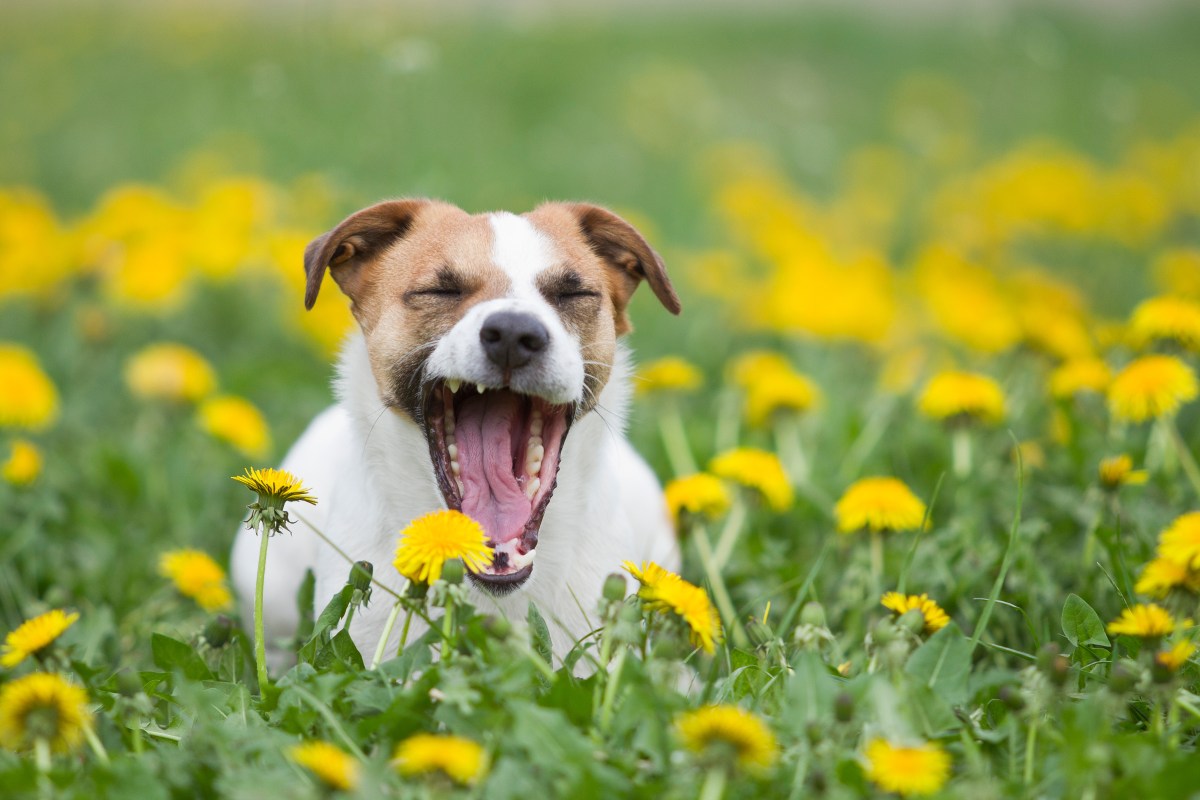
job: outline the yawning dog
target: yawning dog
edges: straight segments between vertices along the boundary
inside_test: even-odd
[[[264,605],[268,646],[288,640],[297,627],[296,593],[307,568],[315,573],[317,609],[343,586],[351,565],[307,527],[310,522],[352,559],[372,562],[376,579],[397,590],[404,584],[393,565],[399,532],[413,519],[443,507],[460,510],[481,524],[494,554],[490,566],[469,576],[472,600],[481,611],[523,620],[532,600],[549,622],[554,649],[560,657],[588,632],[605,575],[620,570],[621,561],[650,559],[677,570],[678,548],[657,479],[623,437],[631,367],[619,337],[630,330],[626,304],[643,279],[666,309],[677,314],[681,306],[658,254],[630,224],[605,208],[586,204],[548,203],[527,214],[472,214],[440,201],[409,199],[383,202],[356,213],[307,246],[305,307],[312,308],[327,270],[348,298],[361,332],[347,340],[338,364],[337,403],[317,417],[284,459],[283,468],[299,476],[320,500],[288,534],[275,537],[268,550]],[[242,529],[233,548],[232,571],[247,621],[252,611],[258,551],[256,533]],[[391,605],[379,600],[353,618],[351,634],[360,650],[373,652]],[[284,664],[288,654],[276,649],[272,661]],[[387,653],[395,654],[397,631]]]

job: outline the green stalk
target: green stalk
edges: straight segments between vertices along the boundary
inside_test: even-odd
[[[103,744],[99,739],[91,725],[83,725],[83,732],[86,740],[100,762],[106,766],[110,764],[110,760],[106,749]]]
[[[370,664],[370,669],[374,670],[379,664],[383,657],[388,639],[389,639],[401,607],[402,601],[398,599],[393,605],[393,607],[386,621],[382,634],[379,639]]]
[[[876,530],[871,530],[869,534],[870,538],[870,556],[873,596],[878,599],[882,594],[882,584],[884,560],[884,549],[883,534]]]
[[[961,479],[969,476],[972,468],[972,457],[970,431],[966,426],[957,426],[952,433],[953,470],[956,477]]]
[[[256,584],[254,617],[255,635],[255,658],[260,697],[264,694],[268,685],[268,677],[266,664],[265,641],[265,632],[263,616],[264,590],[267,551],[270,535],[264,526],[259,528],[260,545]]]
[[[810,472],[809,462],[805,454],[800,434],[799,419],[797,415],[791,414],[777,419],[775,427],[776,441],[783,460],[794,485],[802,485],[808,483]]]
[[[659,417],[660,431],[668,459],[675,477],[693,474],[699,470],[692,454],[677,403],[669,401]]]
[[[744,647],[750,642],[738,618],[720,572],[716,565],[714,555],[705,528],[697,524],[693,531],[693,538],[717,605],[725,622],[725,627],[730,630],[735,646]]]
[[[699,800],[719,800],[724,796],[727,779],[725,768],[715,766],[710,768],[707,773],[699,795]]]
[[[1023,780],[1026,786],[1032,785],[1034,778],[1034,772],[1036,749],[1036,742],[1038,730],[1039,720],[1034,720],[1031,725],[1027,736]]]
[[[619,651],[615,657],[614,664],[607,677],[600,715],[600,729],[602,733],[606,733],[611,723],[615,699],[628,649],[623,647]]]
[[[1018,454],[1017,473],[1017,480],[1018,486],[1017,505],[1010,528],[1009,535],[1001,565],[984,608],[973,632],[970,644],[970,653],[974,653],[986,628],[1014,557],[1015,547],[1021,519],[1023,499],[1023,465]]]
[[[1194,491],[1200,498],[1200,469],[1193,455],[1180,434],[1175,418],[1165,418],[1163,423],[1167,430],[1168,437],[1173,445],[1180,464]]]
[[[739,492],[735,496],[730,510],[718,539],[714,554],[714,563],[718,570],[723,569],[727,563],[738,540],[745,521],[747,517],[747,508]]]
[[[52,787],[49,777],[52,762],[49,744],[44,737],[38,737],[34,742],[35,762],[38,774],[38,796],[48,798],[52,796]]]

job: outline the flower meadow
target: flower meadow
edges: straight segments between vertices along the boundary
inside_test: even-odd
[[[985,22],[926,21],[911,28],[835,14],[646,21],[636,32],[611,19],[517,25],[384,18],[373,27],[318,16],[273,26],[245,10],[184,8],[155,15],[80,13],[53,50],[38,45],[39,10],[2,11],[0,60],[17,122],[0,134],[0,795],[6,797],[963,797],[1184,797],[1200,782],[1200,627],[1200,95],[1184,81],[1200,21],[1185,11],[1125,29],[1076,16],[1017,12]],[[627,561],[598,597],[578,597],[594,627],[566,656],[550,651],[553,608],[500,619],[471,607],[464,574],[489,556],[480,524],[453,510],[397,522],[395,561],[370,565],[345,552],[346,586],[330,599],[303,583],[293,665],[267,664],[253,597],[234,597],[226,573],[237,520],[258,530],[263,552],[321,497],[277,465],[289,444],[330,400],[331,362],[354,323],[343,297],[330,290],[303,312],[303,247],[347,212],[387,194],[440,194],[469,208],[530,208],[541,193],[605,201],[636,224],[663,254],[686,310],[674,320],[644,297],[634,303],[636,370],[628,433],[658,473],[685,554],[681,571]],[[348,623],[367,604],[384,604],[402,647],[356,649]],[[412,146],[394,173],[376,163],[397,140]],[[394,116],[365,102],[391,93],[411,104]],[[359,148],[345,149],[345,123],[361,122]],[[614,71],[613,48],[644,54]],[[34,90],[19,76],[36,66],[44,81]],[[600,114],[582,113],[581,86]],[[310,28],[334,32],[318,48]]]

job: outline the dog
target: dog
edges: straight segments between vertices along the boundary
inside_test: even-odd
[[[316,507],[305,506],[290,535],[275,536],[268,549],[264,593],[265,631],[276,669],[292,658],[286,647],[300,623],[296,595],[307,569],[314,572],[317,610],[345,584],[352,565],[308,527],[315,527],[351,559],[369,561],[378,581],[398,591],[405,582],[393,566],[400,531],[413,520],[436,509],[459,509],[481,524],[493,553],[490,566],[467,575],[471,600],[482,613],[504,615],[519,625],[532,602],[548,621],[553,649],[560,659],[589,632],[605,578],[625,561],[652,560],[678,571],[680,551],[658,479],[623,436],[631,379],[630,355],[619,338],[631,330],[626,306],[644,280],[667,311],[678,315],[681,305],[660,257],[633,226],[606,208],[582,203],[547,203],[522,216],[504,212],[473,215],[440,200],[402,199],[382,202],[355,213],[309,244],[305,252],[306,308],[312,309],[327,271],[350,300],[359,331],[348,337],[339,358],[335,388],[338,401],[314,420],[286,456],[281,467],[299,477],[318,499]],[[233,546],[231,574],[250,630],[259,544],[256,532],[242,527]],[[378,599],[353,617],[350,633],[360,651],[373,653],[391,609]],[[395,654],[400,633],[393,631],[386,653]]]

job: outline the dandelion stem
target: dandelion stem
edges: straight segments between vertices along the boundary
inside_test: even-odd
[[[719,800],[724,796],[727,779],[726,770],[722,767],[713,766],[709,769],[707,773],[699,795],[699,800]]]
[[[455,620],[455,604],[453,599],[449,599],[446,605],[442,621],[442,636],[443,640],[442,653],[442,657],[444,661],[449,661],[453,655],[455,650],[456,631]]]
[[[317,697],[299,684],[292,684],[288,688],[304,700],[323,718],[330,728],[342,741],[349,751],[362,761],[367,759],[353,738],[349,736],[332,710]]]
[[[738,410],[739,397],[736,391],[726,388],[721,391],[718,400],[718,409],[715,434],[715,452],[721,452],[731,449],[736,446],[738,438],[740,418]]]
[[[393,605],[388,617],[372,658],[370,665],[370,669],[376,669],[383,657],[388,639],[389,639],[401,607],[402,601],[398,599]],[[409,618],[411,620],[411,611]]]
[[[873,597],[878,597],[882,595],[882,584],[884,565],[884,549],[883,534],[876,530],[871,530],[869,534],[870,538],[870,555],[872,586]]]
[[[255,636],[255,657],[260,696],[264,694],[268,685],[268,677],[266,665],[265,634],[263,615],[263,604],[265,576],[267,556],[267,550],[270,537],[269,532],[264,526],[259,528],[260,544],[256,583],[254,616]]]
[[[402,628],[400,640],[397,652],[398,656],[406,647],[411,624],[414,614],[411,606],[406,613],[404,624]]]
[[[34,743],[35,759],[38,775],[38,783],[39,797],[52,797],[52,788],[49,778],[49,774],[52,764],[49,744],[45,738],[39,736]]]
[[[109,765],[110,761],[107,751],[103,744],[96,735],[95,731],[91,725],[84,725],[82,729],[86,740],[100,762],[105,765]]]
[[[616,693],[619,686],[624,664],[628,649],[623,647],[617,654],[613,665],[607,678],[600,716],[600,729],[602,733],[607,732],[611,723]]]
[[[717,605],[725,622],[725,627],[730,630],[735,645],[745,647],[748,643],[748,639],[737,616],[720,571],[717,567],[707,532],[702,525],[695,525],[693,538]]]
[[[727,563],[740,536],[747,514],[747,508],[739,493],[735,498],[721,531],[714,554],[714,564],[718,570],[722,570]]]
[[[780,453],[794,485],[802,485],[808,483],[810,471],[808,459],[805,454],[800,434],[799,420],[796,414],[790,414],[777,419],[775,429],[776,439]]]
[[[952,445],[953,469],[956,477],[961,479],[969,476],[972,468],[971,436],[968,427],[960,426],[955,428],[952,434]]]
[[[1164,421],[1170,439],[1176,451],[1179,462],[1195,493],[1200,497],[1200,470],[1194,457],[1180,433],[1174,417]]]
[[[675,476],[688,475],[699,471],[690,448],[680,412],[677,403],[670,401],[659,418],[660,432],[671,468]]]

